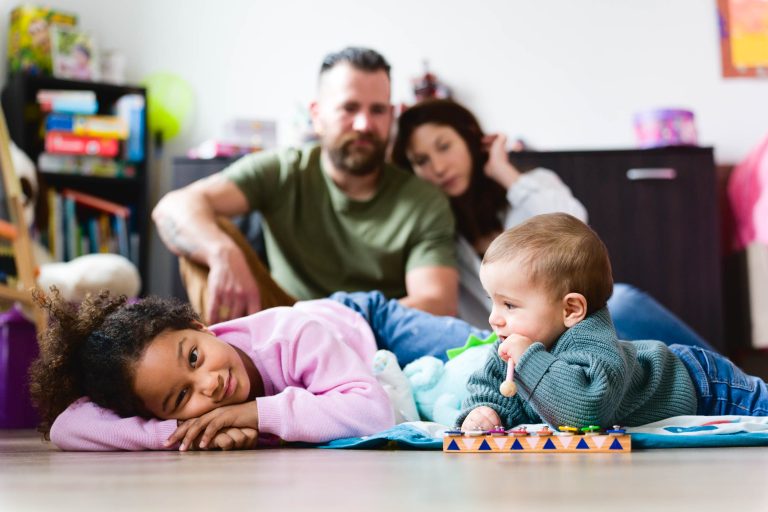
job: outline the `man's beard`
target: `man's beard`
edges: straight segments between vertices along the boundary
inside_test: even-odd
[[[384,163],[386,148],[386,143],[374,134],[351,133],[343,136],[333,143],[326,146],[332,163],[338,170],[353,176],[366,176],[379,170]],[[355,146],[355,142],[362,140],[368,141],[371,145],[365,148]]]

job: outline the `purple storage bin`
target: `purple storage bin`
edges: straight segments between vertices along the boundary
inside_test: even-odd
[[[694,146],[698,144],[693,112],[681,109],[658,109],[636,113],[634,119],[634,127],[638,148],[648,148],[681,145],[690,145]]]
[[[25,318],[15,305],[11,310],[0,313],[0,429],[17,428],[34,428],[38,422],[38,417],[31,403],[28,386],[28,369],[32,361],[37,357],[39,352],[34,324]]]

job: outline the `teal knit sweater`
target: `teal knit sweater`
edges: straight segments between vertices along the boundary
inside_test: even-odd
[[[649,340],[628,342],[618,340],[607,308],[602,308],[566,331],[548,352],[542,343],[536,342],[527,349],[515,367],[515,379],[518,389],[517,395],[507,398],[500,394],[499,387],[506,377],[507,364],[498,356],[496,343],[484,367],[473,374],[468,381],[469,395],[457,420],[459,426],[471,410],[480,406],[488,406],[496,411],[507,428],[523,423],[539,423],[543,421],[554,427],[565,425],[579,427],[589,425],[608,427],[613,425],[636,426],[679,415],[692,415],[696,413],[697,403],[695,388],[684,364],[662,342]]]

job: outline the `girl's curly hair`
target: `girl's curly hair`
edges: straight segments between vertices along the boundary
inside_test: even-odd
[[[35,302],[49,313],[49,323],[47,329],[39,335],[40,354],[30,367],[30,392],[41,419],[39,430],[48,439],[52,423],[71,403],[85,395],[97,405],[113,410],[122,417],[137,416],[152,417],[133,390],[134,367],[151,341],[164,331],[194,328],[199,318],[189,304],[175,299],[148,297],[130,304],[125,296],[111,297],[108,291],[88,295],[78,307],[65,301],[53,286],[48,294],[39,289],[33,291]]]

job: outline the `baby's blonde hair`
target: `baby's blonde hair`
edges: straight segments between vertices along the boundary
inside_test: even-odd
[[[552,213],[535,216],[525,222],[502,233],[490,245],[483,259],[483,265],[516,261],[528,271],[528,277],[534,286],[542,286],[555,299],[559,299],[572,292],[580,293],[587,299],[588,315],[605,306],[612,292],[613,282],[610,260],[605,245],[596,233],[587,225],[573,216],[563,213]]]

